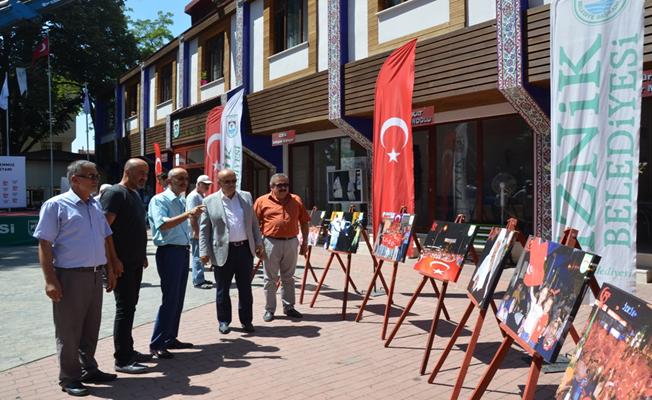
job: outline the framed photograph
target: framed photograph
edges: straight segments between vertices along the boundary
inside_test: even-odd
[[[364,202],[364,174],[362,169],[356,168],[358,169],[338,170],[327,171],[328,194],[327,198],[329,203],[339,203],[343,202],[356,203],[360,203]]]
[[[329,232],[328,250],[337,252],[348,253],[355,253],[358,247],[363,221],[364,214],[360,212],[333,212],[330,217]]]
[[[505,257],[511,248],[517,233],[503,228],[495,227],[491,230],[482,253],[478,261],[479,263],[469,283],[467,290],[470,295],[474,298],[481,309],[486,309],[492,300],[494,292],[501,275]]]
[[[309,224],[308,239],[308,246],[317,246],[324,245],[328,238],[328,223],[329,221],[326,217],[327,212],[322,210],[314,210],[311,215],[311,220]]]
[[[600,257],[586,252],[536,237],[530,236],[522,253],[509,285],[498,308],[497,316],[533,350],[540,354],[548,362],[555,361],[588,286],[588,280],[596,270]]]
[[[374,254],[379,258],[393,262],[404,262],[409,248],[410,242],[415,216],[414,214],[405,214],[389,212],[382,213],[382,219],[378,229],[378,234],[374,243]]]
[[[574,352],[556,394],[556,400],[591,399],[627,399],[646,400],[652,398],[652,305],[610,284],[604,284],[599,297],[596,301],[580,342]]]
[[[475,225],[469,224],[459,224],[451,222],[434,221],[424,243],[422,245],[423,249],[419,260],[413,268],[423,275],[440,280],[445,281],[456,282],[459,277],[460,272],[467,254],[472,245],[477,230]]]

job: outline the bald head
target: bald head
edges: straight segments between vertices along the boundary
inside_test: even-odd
[[[126,172],[140,166],[147,166],[147,162],[141,159],[137,158],[132,158],[128,160],[127,161],[124,166],[124,171]]]
[[[230,198],[235,194],[237,185],[237,176],[234,170],[228,169],[223,169],[218,173],[217,177],[221,187],[223,194]]]
[[[176,167],[169,171],[168,175],[170,188],[177,196],[185,192],[188,186],[189,177],[187,172],[184,168],[180,168]]]
[[[132,158],[125,163],[124,168],[123,177],[121,183],[122,184],[132,190],[143,189],[147,181],[149,170],[148,164],[144,160],[136,158]]]

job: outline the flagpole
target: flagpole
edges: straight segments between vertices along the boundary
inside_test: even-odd
[[[7,156],[10,156],[10,141],[9,143],[10,138],[9,131],[10,127],[9,116],[9,91],[7,91],[7,98],[6,119],[6,148]],[[5,74],[5,82],[7,82],[7,88],[8,86],[8,71],[6,71]]]
[[[53,153],[52,130],[52,106],[51,83],[51,73],[50,52],[49,33],[49,29],[46,30],[46,35],[48,42],[48,52],[47,56],[48,68],[48,92],[49,114],[49,136],[50,158],[50,196],[53,197],[54,195],[54,188],[53,165]]]
[[[84,111],[85,115],[86,127],[86,141],[87,147],[86,145],[87,160],[90,160],[89,145],[89,131],[88,118],[88,114],[85,109]],[[86,84],[84,86],[84,103],[85,105],[88,98],[88,90]]]

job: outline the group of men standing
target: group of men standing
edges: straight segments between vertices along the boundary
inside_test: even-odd
[[[276,309],[276,289],[280,276],[284,314],[295,319],[303,316],[295,309],[294,274],[296,266],[299,231],[307,238],[309,216],[299,197],[289,192],[289,180],[285,174],[274,174],[270,180],[270,193],[262,196],[254,203],[250,193],[237,190],[237,177],[234,171],[226,169],[218,173],[219,190],[210,196],[204,197],[212,183],[205,175],[198,177],[196,188],[186,197],[190,175],[182,167],[169,170],[166,189],[152,198],[147,212],[138,191],[145,187],[150,168],[144,160],[133,158],[125,163],[122,180],[105,191],[98,202],[92,195],[97,192],[100,177],[93,162],[77,160],[68,166],[67,175],[72,189],[45,202],[34,235],[39,241],[39,258],[45,279],[47,296],[52,300],[59,365],[59,382],[63,391],[74,396],[87,396],[90,390],[82,383],[101,383],[115,380],[117,375],[100,371],[94,358],[101,318],[103,275],[107,292],[113,291],[116,303],[114,326],[115,368],[117,372],[133,374],[148,372],[149,368],[143,364],[154,359],[173,359],[172,349],[192,348],[194,344],[178,341],[178,334],[189,270],[192,269],[193,286],[204,289],[213,288],[212,282],[204,278],[204,265],[210,264],[215,277],[218,330],[223,334],[229,334],[232,314],[229,290],[234,276],[238,291],[238,316],[244,332],[254,332],[251,282],[254,255],[263,260],[266,302],[263,321],[272,322]],[[148,267],[147,254],[147,222],[151,229],[162,296],[147,354],[135,351],[132,333],[135,312],[144,269]],[[298,253],[305,254],[307,246],[304,240]]]

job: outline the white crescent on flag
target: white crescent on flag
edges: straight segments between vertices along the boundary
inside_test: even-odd
[[[386,119],[381,128],[380,135],[380,139],[382,147],[385,148],[384,137],[385,134],[388,129],[394,126],[400,128],[403,133],[404,138],[404,142],[402,146],[399,150],[403,149],[407,145],[409,137],[408,134],[408,127],[406,123],[403,119],[396,117],[393,117]],[[398,162],[398,156],[401,152],[397,152],[393,147],[391,152],[386,154],[390,157],[390,162]]]
[[[209,154],[210,154],[210,148],[213,143],[220,140],[221,138],[221,133],[213,133],[209,138],[206,144],[206,153]]]

